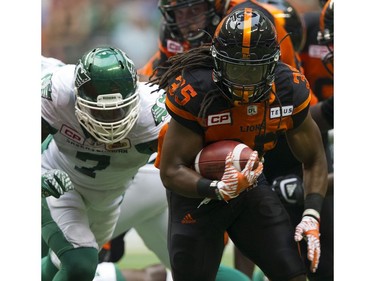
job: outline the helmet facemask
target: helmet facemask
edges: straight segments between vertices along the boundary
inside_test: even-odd
[[[84,99],[78,96],[76,102],[76,116],[83,127],[97,140],[102,143],[113,144],[125,138],[137,120],[139,115],[139,97],[137,91],[127,98],[123,99],[121,93],[98,95],[97,102],[92,102]]]
[[[267,98],[272,86],[275,76],[275,68],[280,56],[279,46],[276,39],[276,34],[272,24],[263,14],[259,17],[260,12],[254,13],[246,7],[245,12],[240,10],[234,12],[234,16],[227,16],[220,24],[215,34],[211,51],[214,61],[214,81],[224,86],[224,91],[230,98],[234,105],[239,105],[259,102]],[[252,27],[247,25],[252,22],[251,17],[244,26],[244,13],[250,13],[256,19]],[[245,41],[253,37],[249,43]]]
[[[75,114],[80,124],[98,141],[107,144],[112,144],[120,141],[124,139],[132,128],[139,117],[140,101],[137,83],[137,77],[133,62],[122,51],[112,48],[98,48],[86,53],[76,66],[75,75],[75,86],[76,97]]]
[[[267,95],[271,88],[275,77],[274,73],[276,64],[279,58],[278,50],[275,55],[268,59],[253,60],[239,59],[234,59],[227,56],[224,56],[217,52],[214,46],[212,48],[212,55],[214,58],[215,64],[214,73],[214,77],[222,83],[226,88],[228,93],[231,97],[234,105],[247,104],[261,101]]]

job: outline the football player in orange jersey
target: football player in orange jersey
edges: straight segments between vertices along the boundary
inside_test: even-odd
[[[158,49],[155,53],[149,60],[138,72],[143,78],[147,80],[158,66],[162,65],[173,55],[184,52],[211,40],[210,37],[219,22],[226,13],[227,9],[236,3],[245,0],[216,0],[212,1],[208,0],[159,0],[158,7],[162,14],[163,18],[159,28],[159,34]]]
[[[311,109],[311,114],[316,121],[322,133],[323,139],[326,145],[326,154],[329,165],[328,185],[327,194],[323,204],[322,213],[321,238],[322,244],[322,253],[321,266],[317,272],[308,276],[311,281],[334,281],[334,183],[333,154],[333,143],[329,139],[328,130],[334,129],[334,110],[333,87],[333,63],[334,59],[333,54],[334,32],[333,24],[334,10],[334,0],[328,0],[322,10],[320,17],[320,29],[317,38],[319,44],[326,46],[327,51],[322,58],[322,62],[325,66],[328,73],[331,73],[331,97],[329,91],[323,92],[329,96],[323,96],[323,99]]]
[[[184,52],[192,48],[197,47],[204,43],[210,42],[213,33],[216,27],[229,8],[245,0],[159,0],[158,6],[163,16],[163,20],[160,26],[159,33],[159,48],[146,64],[142,68],[138,70],[138,73],[147,79],[158,66],[163,65],[168,58],[176,54]]]
[[[237,0],[180,0],[176,1],[168,0],[160,0],[158,5],[163,17],[163,21],[160,27],[159,38],[159,48],[152,58],[138,72],[143,79],[147,80],[148,78],[157,67],[164,65],[168,58],[196,47],[211,41],[215,29],[220,20],[231,10],[243,7],[247,7],[256,8],[262,11],[272,22],[275,26],[277,30],[278,41],[283,43],[280,44],[282,61],[302,71],[300,59],[297,50],[293,49],[294,45],[298,46],[302,45],[304,39],[303,26],[298,26],[299,30],[298,36],[294,35],[298,33],[293,29],[293,36],[288,37],[286,26],[294,27],[274,15],[280,15],[282,11],[263,1]],[[246,262],[243,266],[239,265],[246,260],[241,258],[241,254],[235,248],[235,266],[250,277],[253,270],[253,263]],[[292,20],[299,20],[298,14],[293,12]],[[317,102],[315,95],[312,95],[312,104]],[[162,74],[162,68],[157,69]]]
[[[302,64],[306,78],[311,82],[311,88],[315,90],[320,100],[319,104],[315,101],[310,103],[310,108],[312,116],[321,130],[324,144],[326,148],[326,152],[328,167],[328,190],[323,205],[321,215],[322,219],[321,230],[321,238],[322,250],[319,267],[316,273],[308,272],[309,280],[333,280],[333,160],[333,156],[331,152],[331,146],[328,142],[328,137],[327,130],[333,129],[333,96],[329,97],[333,92],[333,76],[329,75],[329,70],[334,68],[331,65],[333,53],[333,12],[333,6],[331,5],[332,10],[327,9],[323,9],[322,14],[325,14],[326,20],[318,20],[322,11],[311,11],[304,13],[302,23],[307,22],[307,40],[302,51]],[[279,195],[292,219],[294,226],[299,223],[300,215],[303,211],[303,206],[300,199],[303,194],[303,185],[301,179],[303,175],[302,165],[294,156],[288,147],[287,141],[285,137],[281,136],[275,148],[265,155],[265,162],[264,173],[268,181],[273,184],[273,188]],[[280,8],[290,6],[294,4],[293,10],[297,13],[303,9],[297,5],[297,0],[287,4],[287,0],[261,0],[259,1],[274,5]],[[253,272],[250,268],[251,263],[236,253],[235,258],[237,268],[254,278],[251,274]],[[322,31],[318,41],[317,36],[319,29],[319,25],[325,22],[325,28],[321,27]],[[295,15],[289,10],[285,10],[285,19],[288,15],[289,19]],[[325,62],[329,64],[326,71],[321,61]],[[284,159],[284,165],[278,165],[279,159]],[[293,22],[298,24],[299,20],[296,18]],[[288,31],[293,32],[290,26]],[[302,252],[306,250],[302,246]],[[296,30],[303,30],[297,27]]]
[[[153,56],[138,72],[146,80],[158,66],[163,66],[166,60],[170,57],[202,45],[211,41],[215,28],[223,17],[235,7],[242,3],[247,7],[257,8],[267,15],[276,27],[278,35],[278,41],[284,41],[280,46],[282,55],[281,60],[294,67],[299,69],[301,64],[299,56],[293,49],[293,43],[280,21],[276,21],[270,10],[275,9],[257,1],[241,0],[160,0],[158,5],[163,17],[159,32],[159,48]]]
[[[280,0],[274,1],[270,0],[250,1],[239,0],[235,1],[207,1],[203,0],[199,1],[185,0],[177,1],[163,0],[159,2],[159,7],[163,14],[164,20],[160,30],[159,49],[155,55],[139,72],[140,73],[149,76],[156,67],[164,64],[167,59],[175,54],[180,53],[201,45],[209,40],[218,21],[226,11],[243,7],[251,7],[260,9],[275,25],[277,29],[278,41],[282,41],[281,48],[281,60],[297,68],[303,72],[297,51],[300,51],[305,39],[305,31],[303,22],[293,5],[285,0]],[[252,264],[243,259],[235,248],[235,266],[250,277],[253,271]],[[291,153],[287,154],[283,155],[290,159],[289,164],[299,166],[300,164]],[[285,144],[280,140],[281,145],[277,146],[275,150],[283,150],[287,144],[284,137]],[[317,99],[313,93],[310,104],[317,104]],[[272,182],[274,175],[268,177]],[[297,181],[299,177],[293,177]],[[286,179],[290,180],[289,174]],[[289,38],[287,32],[291,33]],[[280,171],[282,174],[285,170]]]
[[[322,222],[320,226],[322,251],[318,270],[314,273],[308,271],[308,277],[310,281],[330,281],[334,279],[333,230],[334,225],[333,206],[333,157],[331,144],[329,138],[328,130],[333,129],[333,1],[321,1],[328,2],[321,11],[308,12],[304,14],[304,18],[307,28],[307,39],[306,44],[301,54],[302,62],[304,73],[316,95],[319,100],[319,102],[311,106],[310,110],[313,118],[321,130],[323,142],[325,148],[328,167],[328,182],[327,193],[323,203],[321,214]],[[265,157],[266,163],[264,172],[268,180],[272,182],[276,179],[274,187],[276,189],[296,187],[296,191],[302,187],[298,179],[303,177],[302,165],[295,160],[290,150],[286,149],[288,143],[284,138],[279,141],[275,150],[270,151]],[[297,203],[295,196],[292,192],[292,196],[285,196],[282,198],[294,224],[298,224],[299,216],[303,211],[303,206]],[[288,159],[282,167],[272,164],[277,162],[279,158]],[[291,181],[293,177],[296,181]],[[302,247],[302,251],[306,250]]]
[[[320,30],[320,17],[323,10],[314,10],[303,13],[303,17],[306,28],[306,42],[304,47],[300,53],[301,60],[305,73],[305,75],[309,81],[312,89],[317,97],[319,101],[329,98],[333,95],[333,76],[330,70],[326,68],[324,64],[322,64],[322,60],[330,51],[322,42],[318,42],[317,35]],[[326,4],[327,0],[323,1],[320,1],[322,5]]]
[[[299,71],[280,61],[280,48],[274,25],[262,12],[248,7],[234,10],[221,21],[216,30],[212,43],[195,48],[185,53],[173,56],[168,62],[168,67],[163,75],[151,80],[167,90],[166,106],[172,118],[164,137],[162,148],[159,152],[161,178],[167,190],[170,217],[169,226],[169,251],[174,280],[214,280],[223,250],[222,238],[225,231],[244,255],[255,262],[271,280],[306,280],[306,267],[298,251],[297,242],[306,243],[310,269],[315,272],[319,265],[320,247],[319,232],[320,212],[327,185],[327,165],[319,129],[309,113],[311,94],[308,81]],[[304,179],[305,187],[304,210],[296,229],[292,226],[288,214],[277,195],[271,188],[262,173],[263,164],[252,170],[256,155],[262,157],[274,148],[280,135],[285,135],[294,154],[304,165]],[[204,178],[191,168],[196,155],[206,144],[223,139],[233,139],[242,141],[255,150],[243,172],[233,169],[231,154],[227,158],[223,177],[214,181]],[[184,217],[189,215],[191,223],[184,223]]]
[[[330,82],[329,84],[332,88],[323,88],[327,90],[330,89],[330,91],[325,91],[320,95],[321,99],[318,106],[316,111],[312,111],[313,115],[321,113],[324,114],[323,118],[315,117],[321,122],[317,122],[322,132],[326,132],[328,130],[333,129],[333,89],[334,66],[334,55],[333,51],[334,45],[334,0],[328,0],[324,5],[319,18],[319,30],[317,33],[317,41],[320,47],[326,48],[324,49],[326,50],[321,52],[321,60],[326,72],[322,71],[325,78],[326,76]]]

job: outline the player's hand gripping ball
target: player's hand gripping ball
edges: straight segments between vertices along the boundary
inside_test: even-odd
[[[253,151],[250,147],[240,142],[232,140],[222,140],[210,144],[204,147],[197,155],[195,159],[194,165],[194,169],[205,178],[213,180],[221,180],[224,172],[225,166],[226,157],[229,152],[233,151],[233,163],[235,167],[238,171],[242,171],[245,167],[246,164],[249,159],[250,155]],[[256,160],[258,161],[254,164],[253,171],[258,167],[259,159]]]

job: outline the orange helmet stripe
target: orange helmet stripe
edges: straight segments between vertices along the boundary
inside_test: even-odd
[[[252,13],[252,9],[250,8],[245,8],[244,15],[244,22],[243,39],[242,46],[246,48],[242,48],[242,54],[243,58],[248,58],[250,54],[250,50],[251,30],[251,25],[252,19],[251,21]]]
[[[329,6],[329,2],[331,1],[327,1],[325,5],[323,6],[320,18],[320,27],[321,31],[324,31],[325,27],[325,23],[324,21],[325,15]]]

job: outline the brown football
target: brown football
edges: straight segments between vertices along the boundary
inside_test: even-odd
[[[204,177],[213,180],[220,180],[224,172],[225,166],[225,160],[227,155],[231,150],[233,153],[233,163],[237,170],[241,171],[245,166],[253,150],[248,146],[240,142],[232,140],[222,140],[220,141],[214,142],[204,147],[197,155],[195,159],[194,166],[195,170],[199,173]],[[258,166],[258,160],[254,165],[253,170]]]

